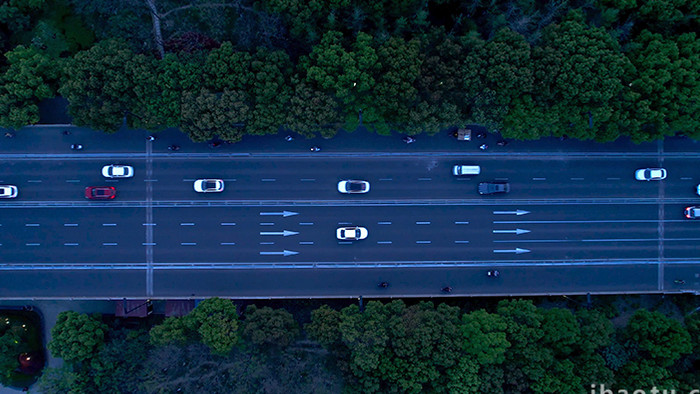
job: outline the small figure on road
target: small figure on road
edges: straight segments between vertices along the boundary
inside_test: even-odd
[[[389,283],[385,281],[384,281],[380,283],[379,282],[378,287],[383,288],[387,288],[389,287]]]
[[[7,138],[12,138],[16,135],[12,132],[7,131],[4,135]]]
[[[211,148],[215,148],[221,146],[221,141],[216,140],[218,141],[213,141],[209,143],[209,147]]]
[[[508,143],[509,142],[504,139],[502,139],[497,142],[498,147],[499,146],[506,146]]]
[[[479,146],[480,149],[484,151],[488,149],[488,145],[487,144],[483,144]]]
[[[452,291],[452,287],[448,286],[446,286],[442,288],[441,291],[445,293],[451,293]]]
[[[673,283],[677,284],[682,285],[686,283],[685,280],[677,279],[673,281],[675,282]]]
[[[180,146],[176,145],[170,145],[169,147],[168,145],[168,150],[175,151],[176,151],[180,150]]]
[[[478,132],[476,135],[477,138],[481,139],[486,137],[486,133],[484,132]]]
[[[313,146],[309,149],[313,152],[317,152],[321,150],[322,149],[318,146]]]
[[[72,133],[68,130],[65,130],[61,133],[64,135],[69,135]]]
[[[409,136],[406,136],[402,139],[406,144],[410,144],[416,141],[417,140],[413,137]]]
[[[157,138],[155,136],[151,135],[147,136],[147,141],[153,141]]]
[[[559,139],[560,141],[564,141],[568,139],[569,137],[566,134],[562,135]]]
[[[487,276],[490,277],[495,278],[499,276],[500,274],[501,273],[497,270],[491,270],[487,272]]]
[[[83,145],[81,144],[73,144],[69,147],[73,150],[81,150],[83,149]]]
[[[284,138],[286,139],[284,140],[289,142],[293,140],[295,138],[291,135],[288,135]]]

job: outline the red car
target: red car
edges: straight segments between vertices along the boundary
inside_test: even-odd
[[[116,194],[116,187],[100,186],[93,186],[91,187],[85,187],[85,198],[93,200],[110,200],[115,198]]]

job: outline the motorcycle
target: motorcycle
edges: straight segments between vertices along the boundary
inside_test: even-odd
[[[171,151],[176,151],[180,150],[180,146],[176,145],[169,145],[167,149]]]
[[[413,137],[409,136],[404,136],[406,137],[403,137],[402,141],[406,143],[406,144],[410,144],[416,141],[417,140]]]
[[[69,147],[73,150],[81,150],[83,149],[83,145],[81,144],[73,144]]]
[[[321,148],[317,146],[312,146],[310,149],[310,151],[315,152],[317,152],[321,150]]]
[[[490,277],[495,278],[499,276],[500,274],[501,273],[497,270],[491,270],[487,272],[487,276]]]

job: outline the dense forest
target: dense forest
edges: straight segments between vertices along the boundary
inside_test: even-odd
[[[686,393],[700,387],[700,313],[695,296],[629,296],[625,297],[597,297],[593,308],[576,299],[550,298],[499,300],[480,299],[452,300],[437,304],[423,301],[369,301],[363,309],[357,305],[332,307],[306,301],[284,302],[286,309],[235,303],[224,299],[206,299],[185,317],[156,318],[138,328],[125,328],[123,321],[69,312],[60,314],[48,346],[53,355],[65,359],[64,367],[47,370],[38,383],[42,393],[439,393],[527,394],[532,393],[583,394],[604,389],[651,392],[652,387]]]
[[[360,124],[383,135],[392,131],[432,134],[455,125],[476,122],[515,140],[567,135],[582,140],[610,141],[624,135],[639,143],[678,134],[700,139],[700,43],[697,36],[700,1],[694,0],[401,0],[221,0],[1,0],[0,5],[0,30],[4,55],[0,67],[0,127],[18,128],[38,122],[38,101],[59,95],[67,99],[74,124],[111,132],[125,126],[156,131],[177,126],[194,141],[206,141],[216,136],[235,143],[246,134],[272,134],[286,128],[307,136],[332,137],[340,127],[352,131]]]

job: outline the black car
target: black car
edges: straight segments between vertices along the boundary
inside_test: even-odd
[[[509,183],[505,182],[481,182],[478,186],[478,190],[479,194],[483,195],[487,195],[503,193],[507,193],[510,191],[510,187]]]

